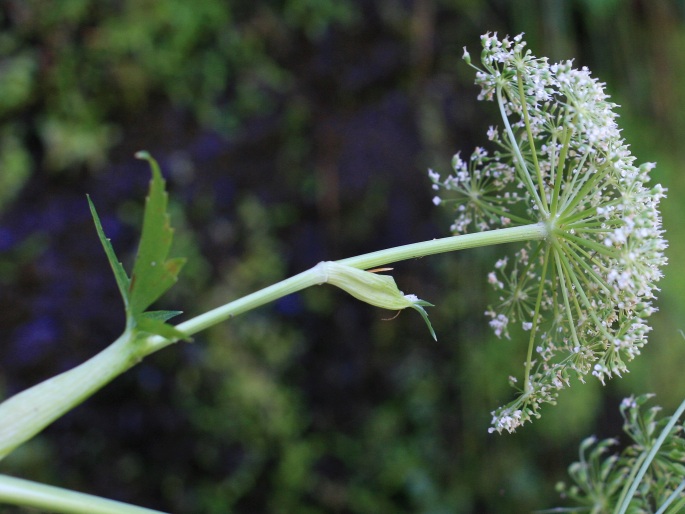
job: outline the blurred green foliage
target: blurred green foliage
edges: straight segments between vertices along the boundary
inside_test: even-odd
[[[400,287],[436,304],[430,315],[441,342],[434,344],[414,315],[397,317],[357,304],[337,291],[317,288],[222,325],[189,345],[169,349],[154,356],[3,463],[12,473],[177,512],[372,513],[523,512],[558,504],[553,484],[564,477],[583,437],[597,431],[601,437],[619,434],[618,399],[630,393],[655,392],[668,410],[685,395],[685,348],[676,332],[685,317],[685,275],[682,271],[685,175],[679,170],[684,157],[685,8],[679,0],[494,0],[378,0],[229,0],[101,0],[6,0],[0,12],[0,205],[38,209],[30,179],[73,177],[80,192],[90,169],[113,183],[134,182],[142,172],[121,178],[119,168],[108,173],[105,162],[128,160],[143,144],[167,165],[179,250],[191,258],[167,306],[197,313],[326,260],[445,234],[450,220],[432,211],[425,167],[447,168],[453,152],[485,143],[485,130],[498,119],[492,105],[476,103],[471,71],[460,60],[463,45],[477,52],[480,34],[490,30],[513,34],[524,31],[535,53],[555,60],[573,57],[603,80],[620,105],[625,136],[641,161],[658,161],[657,177],[670,191],[663,210],[671,260],[650,344],[627,377],[602,388],[595,383],[574,386],[532,426],[510,437],[486,434],[490,410],[508,396],[507,376],[518,371],[525,345],[493,338],[482,315],[490,299],[485,276],[505,248],[491,248],[398,264],[394,273]],[[56,243],[47,233],[33,236],[1,257],[2,285],[31,296],[42,279],[36,260]],[[97,317],[95,334],[81,328],[62,350],[73,362],[90,355],[92,339],[108,332]],[[210,156],[192,152],[191,142],[206,132],[219,133],[224,148]],[[140,208],[131,196],[110,206],[127,233]],[[97,304],[97,290],[79,293]],[[107,205],[97,206],[104,220]]]
[[[114,1],[66,0],[55,4],[48,0],[7,0],[0,11],[0,22],[4,27],[0,40],[0,161],[3,165],[2,194],[0,205],[12,199],[27,177],[33,163],[56,172],[83,166],[96,169],[103,165],[111,148],[120,140],[122,123],[130,122],[157,99],[169,100],[177,109],[188,110],[195,120],[225,132],[235,131],[246,118],[267,112],[273,105],[273,93],[288,89],[291,73],[278,64],[282,45],[290,45],[297,33],[309,38],[319,37],[332,23],[347,24],[353,20],[354,11],[348,1],[285,0],[276,2],[230,2],[211,0],[191,3],[180,0],[136,0]],[[31,136],[38,139],[43,157],[40,162],[33,162],[29,141]]]

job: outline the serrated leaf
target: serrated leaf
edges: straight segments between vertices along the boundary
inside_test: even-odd
[[[161,296],[176,283],[178,275],[186,260],[182,258],[177,258],[166,261],[160,265],[155,260],[148,264],[147,267],[140,266],[134,267],[134,273],[131,279],[131,311],[133,316],[137,316]]]
[[[130,301],[129,295],[130,281],[121,263],[116,256],[110,241],[106,236],[94,205],[89,196],[87,198],[98,236],[114,273],[117,284],[124,302],[125,307],[128,312]]]
[[[177,259],[167,260],[173,237],[173,230],[170,225],[169,216],[167,210],[168,196],[165,189],[165,183],[157,163],[147,152],[138,152],[135,157],[149,161],[153,175],[146,203],[141,238],[130,282],[129,292],[130,298],[130,312],[135,317],[141,313],[170,288],[176,281],[185,259]]]
[[[92,201],[88,198],[89,204],[97,232],[113,271],[126,308],[127,327],[132,328],[142,333],[155,334],[170,339],[189,339],[185,334],[166,322],[181,311],[144,311],[175,283],[185,260],[181,258],[167,259],[173,237],[173,230],[170,225],[167,209],[168,200],[164,181],[157,163],[145,152],[140,152],[135,156],[149,161],[152,169],[152,178],[145,208],[141,238],[132,274],[130,280],[117,258],[110,242],[106,237],[103,228]]]

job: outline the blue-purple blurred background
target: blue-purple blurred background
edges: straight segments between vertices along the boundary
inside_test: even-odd
[[[472,70],[460,60],[465,44],[476,59],[482,32],[524,33],[534,53],[589,66],[621,105],[621,123],[639,161],[659,161],[654,177],[670,189],[663,208],[671,256],[650,344],[627,377],[608,384],[576,384],[537,423],[509,436],[488,435],[489,412],[511,396],[506,377],[520,372],[525,350],[523,341],[499,341],[490,334],[483,312],[492,299],[485,277],[505,248],[483,249],[396,264],[394,275],[401,288],[437,304],[429,311],[440,342],[433,342],[419,317],[407,312],[396,318],[326,287],[285,298],[150,357],[3,461],[4,472],[178,513],[476,513],[522,512],[564,504],[553,491],[585,435],[620,435],[619,399],[631,393],[657,392],[657,402],[670,409],[685,396],[683,325],[685,282],[683,271],[685,119],[685,2],[681,0],[116,0],[3,0],[0,6],[0,396],[6,397],[83,361],[114,340],[123,328],[123,313],[115,284],[90,218],[85,195],[91,195],[116,250],[128,265],[134,255],[149,169],[132,154],[145,148],[158,159],[168,180],[177,254],[190,258],[179,283],[159,305],[193,315],[308,268],[317,262],[449,234],[449,213],[433,207],[427,167],[447,172],[452,154],[486,142],[486,127],[499,121],[493,104],[477,103]]]

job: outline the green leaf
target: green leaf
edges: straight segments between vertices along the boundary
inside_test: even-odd
[[[141,316],[152,319],[156,319],[165,322],[174,317],[180,315],[184,311],[162,310],[157,311],[150,311],[144,312]]]
[[[422,300],[418,300],[413,302],[414,303],[410,306],[414,309],[421,315],[428,328],[431,335],[436,342],[437,340],[437,336],[434,330],[430,321],[427,313],[424,308],[424,306],[434,307],[434,305],[426,301]]]
[[[118,260],[110,242],[106,237],[92,201],[88,198],[89,204],[97,232],[113,271],[126,308],[127,327],[146,333],[155,334],[171,339],[189,339],[185,334],[166,322],[181,311],[144,311],[170,288],[176,281],[185,260],[181,258],[167,259],[173,237],[173,230],[170,225],[167,207],[168,200],[164,182],[158,164],[145,152],[140,152],[135,156],[149,161],[152,171],[152,178],[145,208],[141,238],[131,278],[128,277],[122,265]]]
[[[164,322],[164,321],[143,315],[137,319],[136,328],[141,332],[159,335],[168,339],[177,339],[190,340],[190,337],[173,326]]]
[[[98,236],[114,273],[117,284],[124,302],[125,307],[128,312],[130,300],[129,295],[130,281],[121,263],[117,258],[110,241],[105,234],[93,203],[88,195],[87,198]]]
[[[175,259],[167,260],[173,237],[173,230],[170,225],[169,216],[167,210],[168,196],[165,190],[165,183],[157,163],[147,152],[138,152],[135,157],[149,161],[153,173],[145,209],[141,239],[130,282],[129,292],[130,296],[130,312],[135,317],[141,313],[168,290],[176,281],[185,259]]]

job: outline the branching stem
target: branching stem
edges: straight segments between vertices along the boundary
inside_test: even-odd
[[[0,459],[44,429],[48,425],[79,404],[117,376],[125,371],[146,356],[177,341],[154,335],[143,339],[127,329],[123,335],[103,351],[77,367],[49,379],[20,393],[0,404]],[[341,260],[337,262],[360,269],[367,269],[389,263],[441,253],[488,245],[544,239],[547,235],[547,229],[543,223],[444,238],[396,247]],[[315,267],[275,284],[197,316],[180,324],[176,328],[190,336],[233,317],[303,289],[327,282],[319,267]]]
[[[547,235],[547,227],[541,223],[448,237],[410,244],[365,254],[337,261],[338,263],[361,269],[367,269],[395,262],[442,253],[490,245],[544,239]],[[218,323],[287,295],[324,282],[319,275],[315,267],[278,283],[207,312],[180,324],[176,328],[188,335],[192,335]],[[158,336],[147,339],[151,352],[175,342]]]
[[[81,365],[36,385],[14,396],[0,404],[0,459],[25,442],[115,378],[148,355],[178,341],[155,335],[146,337],[135,330],[128,329],[114,343]],[[544,223],[528,225],[444,238],[396,247],[341,260],[337,263],[360,269],[367,269],[394,262],[441,253],[489,245],[544,239],[549,231]],[[251,294],[214,309],[177,325],[177,329],[190,336],[228,319],[285,296],[309,287],[327,282],[325,266],[318,265],[308,270]],[[37,501],[49,501],[51,505],[60,506],[66,491],[37,484],[21,487],[5,476],[6,490],[11,492],[4,493],[0,479],[0,500],[20,505],[41,506]],[[118,511],[75,508],[64,510],[52,510],[56,512],[93,513],[124,512],[147,512],[143,510]]]

